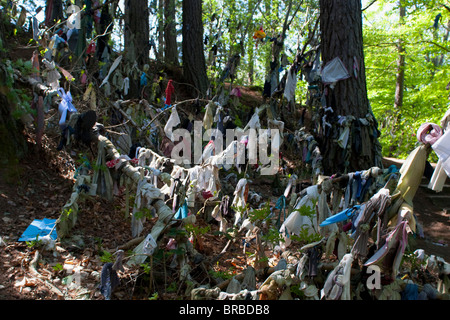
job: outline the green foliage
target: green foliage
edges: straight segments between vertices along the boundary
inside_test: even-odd
[[[319,241],[322,237],[320,234],[316,233],[312,233],[310,234],[309,228],[305,227],[307,226],[302,226],[298,235],[291,235],[291,239],[300,243],[308,244],[311,243]]]
[[[401,264],[402,268],[406,268],[410,270],[410,272],[413,272],[421,270],[423,266],[425,266],[427,262],[422,260],[419,260],[417,256],[414,252],[410,251],[406,251],[403,256],[402,259]]]
[[[268,201],[262,208],[251,210],[253,211],[249,211],[248,216],[251,222],[253,223],[258,221],[262,221],[266,220],[269,216],[271,212],[270,209],[270,202]]]
[[[64,266],[59,263],[57,263],[54,267],[53,265],[53,270],[57,272],[61,271],[65,268],[62,267]]]
[[[150,263],[144,263],[140,265],[142,268],[144,273],[148,275],[151,272],[152,268]]]
[[[27,247],[31,249],[40,247],[42,244],[42,240],[40,240],[39,241],[38,236],[36,236],[36,239],[29,241],[24,242],[26,243]]]
[[[261,238],[264,242],[269,243],[273,245],[276,245],[280,243],[280,242],[284,242],[284,239],[282,235],[279,231],[277,227],[274,225],[270,225],[270,226],[266,232],[261,236]]]
[[[104,263],[113,262],[114,260],[113,254],[105,250],[102,250],[100,257],[100,260]]]
[[[149,219],[152,218],[152,214],[150,209],[146,207],[144,207],[140,209],[141,210],[135,212],[134,215],[136,219],[139,219],[144,218],[144,217]]]
[[[402,1],[406,7],[406,15],[400,24],[398,1],[382,1],[377,3],[364,12],[364,49],[368,95],[374,115],[378,119],[381,136],[379,140],[382,146],[383,155],[396,157],[405,158],[416,145],[417,140],[416,133],[421,124],[428,122],[439,124],[448,108],[448,95],[447,87],[449,76],[448,53],[450,49],[448,42],[449,33],[446,24],[450,17],[450,12],[441,6],[432,5],[436,1]],[[396,77],[398,70],[399,48],[400,43],[404,49],[405,64],[404,69],[405,75],[403,91],[403,103],[401,107],[394,109],[396,81]],[[438,13],[442,15],[436,28],[433,26]]]
[[[233,272],[234,268],[232,267],[231,267],[225,271],[218,271],[210,269],[208,272],[213,278],[226,280],[231,278],[236,275]]]
[[[152,296],[147,299],[150,300],[158,300],[159,294],[158,296],[158,292],[155,292]]]
[[[205,227],[202,227],[191,224],[186,224],[185,227],[187,233],[192,235],[194,239],[194,247],[198,238],[209,232],[211,229],[210,225],[206,225]]]
[[[31,71],[31,61],[24,62],[20,59],[15,62],[10,61],[12,60],[7,60],[1,65],[3,73],[0,82],[0,93],[4,94],[8,100],[8,102],[12,108],[11,114],[16,120],[30,114],[35,116],[36,111],[31,108],[31,96],[24,89],[16,88],[13,75],[14,75],[14,70],[18,70],[25,74]]]
[[[310,233],[310,228],[305,225],[303,225],[300,230],[300,231],[298,235],[291,235],[291,240],[306,244],[318,241],[323,237],[320,234],[316,233]],[[308,206],[303,206],[299,208],[294,210],[293,212],[297,211],[301,214],[299,215],[305,216],[311,219],[311,220],[314,219],[314,216],[316,213],[314,209]]]

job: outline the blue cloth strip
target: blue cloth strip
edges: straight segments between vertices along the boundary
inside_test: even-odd
[[[174,217],[176,219],[183,219],[187,217],[188,215],[188,210],[187,201],[185,200],[182,206],[179,208]]]
[[[351,208],[346,209],[330,217],[329,217],[320,224],[321,227],[331,224],[339,222],[344,221],[351,218],[353,216],[355,212],[359,210],[361,206],[360,205],[356,205]]]

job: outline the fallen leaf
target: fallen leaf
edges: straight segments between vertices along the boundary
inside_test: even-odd
[[[16,287],[25,287],[36,286],[36,280],[32,278],[30,278],[24,277],[21,281],[17,281],[15,284]]]

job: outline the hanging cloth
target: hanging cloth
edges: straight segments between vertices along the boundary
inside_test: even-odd
[[[204,114],[203,122],[203,126],[205,130],[207,130],[211,128],[214,121],[213,122],[214,117],[213,112],[213,102],[209,102],[206,107],[205,116]]]
[[[187,217],[188,215],[188,207],[186,199],[183,203],[183,205],[179,208],[174,217],[174,219],[183,219]]]
[[[56,70],[55,63],[54,61],[50,61],[45,58],[41,61],[47,69],[47,78],[46,80],[48,85],[53,89],[58,89],[59,87],[59,80],[61,77],[60,73]]]
[[[118,66],[120,63],[122,59],[122,55],[120,55],[120,56],[116,58],[109,70],[107,75],[106,76],[103,80],[100,86],[98,87],[100,88],[107,83],[110,76]]]
[[[295,66],[291,66],[288,72],[287,78],[286,79],[286,83],[284,91],[284,98],[285,96],[288,102],[294,101],[295,97],[295,93],[297,82],[297,72]]]
[[[435,152],[438,156],[441,163],[442,168],[444,169],[448,176],[450,176],[450,130],[449,130],[432,145],[432,147]]]
[[[283,211],[283,221],[287,220],[286,219],[286,197],[283,195],[279,197],[274,208],[279,210],[279,214],[275,225],[276,225],[278,229],[280,228],[281,224],[281,214]]]
[[[130,86],[130,82],[128,77],[125,77],[123,80],[122,86],[121,90],[122,89],[125,96],[129,95],[128,94],[128,93]]]
[[[373,196],[365,203],[364,209],[361,210],[360,216],[358,216],[358,222],[356,226],[356,230],[354,234],[355,241],[351,251],[354,254],[355,258],[366,258],[368,250],[367,248],[370,230],[371,230],[371,221],[375,214],[376,215],[381,216],[390,204],[391,202],[391,198],[389,193],[389,189],[382,188]]]
[[[72,97],[70,91],[66,93],[63,88],[59,88],[58,90],[58,94],[62,99],[59,105],[58,110],[60,115],[60,119],[59,123],[60,127],[62,130],[66,128],[66,122],[68,114],[69,113],[77,112],[77,110],[73,104],[72,103]]]
[[[92,183],[94,185],[96,185],[96,190],[97,194],[105,198],[110,201],[112,200],[113,196],[113,181],[109,169],[101,170],[101,168],[106,168],[106,160],[105,162],[106,154],[106,140],[99,140],[98,145],[98,156],[97,160],[96,165],[98,169],[94,171]]]
[[[327,300],[351,300],[350,284],[351,270],[351,266],[354,259],[352,254],[346,254],[332,272],[328,276],[323,288],[321,291],[321,298],[325,298]]]
[[[383,272],[390,274],[394,278],[397,276],[401,262],[406,246],[408,242],[406,228],[407,223],[408,222],[404,221],[397,225],[395,229],[391,232],[389,234],[384,245],[370,258],[365,262],[364,266],[369,266],[375,264],[379,265]]]
[[[315,234],[317,229],[316,222],[316,215],[313,215],[310,219],[308,216],[302,215],[299,211],[299,209],[304,208],[309,208],[310,210],[314,210],[319,197],[318,185],[314,185],[306,188],[306,194],[299,200],[294,209],[283,223],[279,230],[285,239],[283,246],[288,247],[291,242],[290,235],[294,234],[299,235],[302,229],[305,227],[309,234]]]
[[[174,142],[173,131],[172,133],[173,128],[180,124],[181,122],[179,116],[177,112],[176,106],[174,106],[171,111],[171,114],[164,128],[164,131],[167,137],[173,142]]]
[[[335,57],[335,58],[327,63],[323,68],[321,73],[322,75],[322,82],[326,84],[332,84],[338,81],[346,79],[350,77],[350,75],[347,70],[341,59],[339,57]]]
[[[439,125],[432,123],[427,123],[429,122],[422,124],[419,128],[417,132],[417,137],[418,141],[423,142],[421,143],[433,145],[442,135],[442,130]]]
[[[32,66],[34,70],[33,71],[31,75],[32,78],[38,81],[41,81],[40,76],[40,70],[39,55],[37,51],[35,50],[33,53],[31,60]]]
[[[399,171],[400,173],[400,177],[396,189],[393,194],[400,190],[401,196],[408,204],[413,205],[413,199],[421,183],[426,161],[428,154],[426,145],[420,145],[410,153],[401,167]]]
[[[341,222],[352,219],[355,214],[360,211],[361,205],[356,205],[351,208],[348,208],[325,219],[319,226],[323,227],[331,224]]]
[[[175,90],[173,84],[173,80],[169,80],[165,91],[166,98],[165,103],[166,106],[170,106],[172,102],[172,94],[173,94]]]

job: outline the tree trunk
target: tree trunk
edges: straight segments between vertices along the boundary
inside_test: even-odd
[[[403,93],[405,73],[404,69],[405,65],[405,50],[403,45],[404,41],[400,37],[399,42],[397,47],[399,56],[398,55],[397,66],[396,84],[395,95],[394,110],[401,113],[401,109],[403,105]],[[403,20],[406,14],[406,9],[404,5],[403,6],[400,0],[400,8],[399,6],[400,14],[400,24],[403,25]]]
[[[248,81],[250,85],[253,85],[254,83],[254,43],[252,42],[250,42],[248,46]],[[252,32],[249,32],[248,37],[251,38],[252,34]]]
[[[20,159],[21,159],[26,155],[28,148],[26,139],[23,133],[24,125],[22,121],[13,117],[13,112],[16,107],[7,97],[11,89],[7,84],[9,76],[6,67],[3,63],[0,63],[0,169],[1,167],[0,178],[3,174],[5,179],[10,177],[15,179],[16,167]],[[2,35],[0,32],[0,38],[4,44]],[[3,22],[3,17],[0,12],[0,18]]]
[[[47,0],[46,3],[45,20],[45,24],[48,28],[49,27],[53,26],[58,20],[63,20],[63,7],[62,0]]]
[[[136,62],[140,70],[143,70],[144,65],[148,63],[150,46],[149,43],[149,15],[148,0],[126,0],[125,7],[125,21],[124,43],[126,55],[126,59],[131,67]],[[130,89],[129,91],[130,97],[139,97],[139,88],[140,74],[137,79],[132,77],[130,79]]]
[[[158,61],[163,61],[164,57],[164,49],[165,45],[164,40],[164,14],[163,16],[164,8],[164,4],[165,0],[159,0],[158,3],[158,51],[156,55]]]
[[[396,132],[401,121],[402,112],[403,104],[404,88],[405,70],[405,55],[404,40],[401,38],[399,38],[397,48],[398,52],[397,67],[396,82],[394,102],[394,112],[396,120],[393,130],[393,132]],[[399,2],[399,24],[402,25],[404,24],[404,18],[406,14],[406,7],[403,5],[401,0]],[[390,148],[390,152],[394,152],[396,148],[393,144]],[[403,137],[399,136],[400,142],[403,140]]]
[[[203,47],[203,34],[202,11],[202,0],[183,0],[182,17],[183,21],[182,34],[183,38],[182,42],[183,56],[183,73],[186,82],[194,86],[202,94],[206,94],[208,87],[208,80],[206,70],[206,66]]]
[[[165,59],[164,59],[166,63],[175,66],[179,65],[178,57],[177,40],[176,26],[175,13],[175,0],[165,0],[164,4],[165,4],[164,10],[165,24],[164,32],[165,46]]]
[[[336,57],[340,58],[351,77],[336,82],[335,85],[324,85],[324,91],[326,99],[326,106],[322,105],[320,117],[321,131],[317,138],[323,159],[322,165],[325,174],[349,172],[367,169],[375,165],[379,165],[378,135],[376,120],[371,112],[367,95],[363,47],[361,0],[320,0],[321,53],[324,66]],[[341,127],[337,122],[337,116],[352,116],[356,118],[351,124],[350,135],[346,149],[339,147],[336,141],[340,134]],[[369,114],[372,114],[369,125],[359,120]],[[331,107],[333,112],[324,110]],[[332,126],[327,126],[324,119]]]

